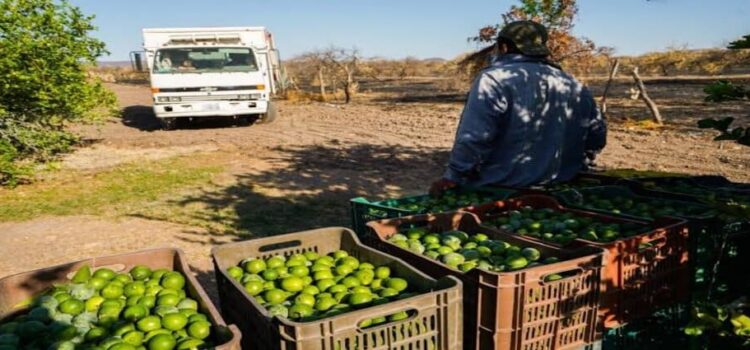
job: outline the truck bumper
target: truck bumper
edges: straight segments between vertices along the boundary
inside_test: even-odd
[[[233,116],[245,115],[266,114],[268,107],[268,101],[263,101],[258,100],[254,101],[221,101],[199,102],[184,102],[172,104],[157,104],[152,107],[157,118],[199,117],[210,117]]]

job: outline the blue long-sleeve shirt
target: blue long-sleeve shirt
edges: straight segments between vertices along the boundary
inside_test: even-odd
[[[461,119],[447,169],[444,178],[463,184],[478,186],[493,184],[518,187],[568,180],[585,168],[587,159],[592,159],[606,144],[606,122],[599,113],[590,91],[570,75],[540,59],[516,54],[507,54],[499,57],[477,77],[470,92]]]

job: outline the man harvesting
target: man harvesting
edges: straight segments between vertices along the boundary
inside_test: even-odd
[[[492,184],[519,187],[569,180],[582,170],[606,144],[606,123],[599,113],[590,91],[555,64],[548,60],[550,52],[546,45],[548,36],[545,27],[532,21],[518,21],[506,25],[500,33],[496,44],[499,55],[477,77],[469,94],[457,132],[448,167],[442,179],[433,184],[431,193],[438,194],[457,185],[479,186]]]

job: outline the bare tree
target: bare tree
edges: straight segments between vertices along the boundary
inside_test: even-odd
[[[333,81],[342,85],[344,90],[345,98],[345,103],[350,103],[353,96],[357,90],[358,84],[355,79],[361,58],[359,50],[355,48],[351,49],[347,49],[332,47],[323,52],[323,56],[327,66],[330,70]]]

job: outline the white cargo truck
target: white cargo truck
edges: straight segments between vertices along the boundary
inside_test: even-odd
[[[277,115],[271,98],[276,92],[280,69],[279,56],[271,33],[263,27],[217,27],[213,28],[165,28],[143,29],[144,53],[136,54],[137,66],[144,60],[149,71],[156,118],[160,119],[165,129],[173,128],[177,118],[228,117],[258,122],[271,122]]]

